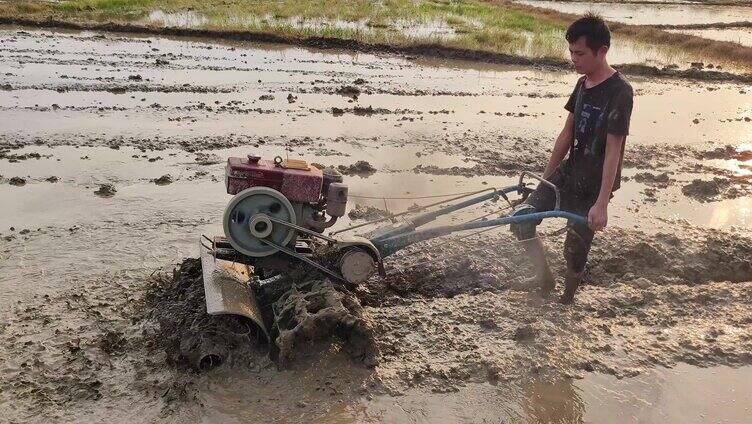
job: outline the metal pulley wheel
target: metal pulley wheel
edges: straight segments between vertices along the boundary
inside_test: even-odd
[[[361,284],[368,280],[376,271],[376,264],[371,254],[360,248],[350,248],[341,257],[339,261],[340,269],[343,278],[348,282],[352,284]]]
[[[224,232],[230,243],[237,251],[252,257],[261,257],[271,255],[278,249],[265,243],[260,239],[266,239],[282,246],[288,245],[295,236],[295,230],[270,220],[269,217],[292,224],[296,224],[296,216],[291,202],[278,191],[268,187],[252,187],[242,191],[233,197],[225,210],[223,220]]]

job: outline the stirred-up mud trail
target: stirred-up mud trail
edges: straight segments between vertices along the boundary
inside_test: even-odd
[[[229,198],[223,187],[225,156],[288,156],[345,169],[352,199],[348,216],[335,229],[430,202],[419,197],[513,185],[520,170],[541,171],[564,116],[563,106],[577,76],[572,73],[467,62],[434,62],[410,57],[313,50],[285,46],[78,32],[56,32],[7,27],[0,29],[0,349],[3,373],[0,388],[1,415],[10,422],[392,422],[425,421],[602,422],[616,416],[626,420],[699,422],[704,416],[732,422],[748,422],[752,348],[752,234],[749,230],[752,207],[752,112],[747,84],[632,78],[636,104],[625,159],[625,181],[612,202],[609,229],[598,237],[591,256],[590,279],[574,306],[566,307],[524,289],[529,265],[505,228],[466,238],[446,237],[402,251],[387,262],[387,278],[375,277],[351,293],[318,281],[283,298],[279,307],[306,309],[307,314],[291,315],[282,330],[287,364],[281,370],[264,338],[242,323],[210,319],[204,315],[200,273],[196,259],[200,234],[222,234],[221,215]],[[465,220],[502,211],[503,204],[492,202],[446,220]],[[221,352],[228,360],[215,369],[194,356],[200,350]],[[552,263],[560,271],[562,236],[546,237]],[[552,234],[562,223],[551,223],[541,230]],[[302,321],[304,331],[284,333]],[[701,402],[691,393],[708,393]]]

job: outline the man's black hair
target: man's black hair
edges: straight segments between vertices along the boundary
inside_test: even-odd
[[[580,37],[585,36],[586,44],[595,54],[603,46],[610,46],[610,31],[605,21],[597,14],[589,12],[571,24],[568,28],[565,36],[566,40],[570,43],[576,42]]]

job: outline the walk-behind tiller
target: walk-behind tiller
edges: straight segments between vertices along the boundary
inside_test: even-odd
[[[234,314],[250,318],[268,335],[262,307],[270,303],[292,285],[320,275],[351,287],[366,282],[375,272],[385,277],[384,258],[412,244],[460,231],[515,224],[536,223],[549,218],[565,218],[571,223],[584,220],[582,216],[559,210],[559,192],[555,186],[530,172],[521,173],[518,184],[500,189],[488,189],[462,195],[430,206],[453,201],[457,202],[433,211],[422,213],[400,223],[381,227],[362,235],[348,236],[335,235],[388,219],[377,220],[324,235],[324,230],[331,227],[346,211],[348,188],[343,182],[342,175],[332,168],[321,170],[299,160],[287,160],[277,157],[272,161],[250,155],[246,158],[230,157],[227,162],[225,184],[228,193],[234,196],[226,208],[223,219],[225,237],[202,238],[201,255],[207,312],[211,314]],[[417,229],[441,216],[486,201],[500,198],[517,207],[511,215],[425,229]],[[555,191],[556,207],[553,211],[539,212],[521,203],[533,190],[524,183],[525,177],[535,178]],[[516,202],[509,199],[511,192],[519,197]]]

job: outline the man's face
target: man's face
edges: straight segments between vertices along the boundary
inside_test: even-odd
[[[588,74],[599,68],[605,59],[605,57],[608,47],[603,46],[595,53],[587,46],[585,37],[581,36],[576,41],[569,44],[570,57],[577,73],[582,74]]]

